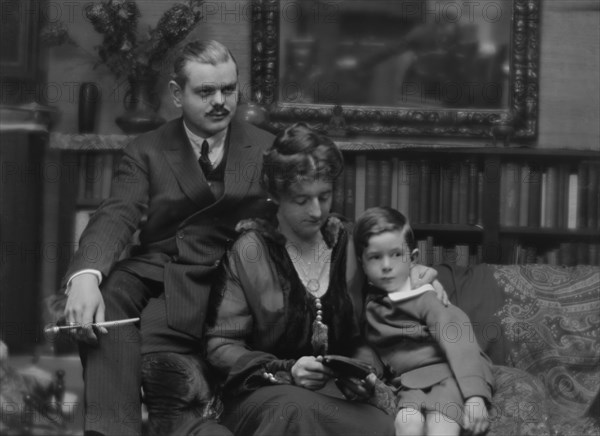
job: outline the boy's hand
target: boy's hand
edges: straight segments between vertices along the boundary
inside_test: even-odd
[[[464,429],[466,430],[468,434],[477,435],[483,434],[489,429],[488,411],[484,399],[481,397],[469,397],[465,403],[464,411],[463,424]]]

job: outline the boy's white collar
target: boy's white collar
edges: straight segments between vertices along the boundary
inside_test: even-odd
[[[431,284],[426,284],[416,289],[411,289],[411,282],[409,278],[400,289],[393,292],[387,294],[390,300],[394,302],[403,301],[408,299],[413,298],[426,292],[435,290]]]

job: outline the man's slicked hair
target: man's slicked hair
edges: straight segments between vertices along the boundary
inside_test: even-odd
[[[188,43],[181,49],[176,58],[173,65],[173,80],[182,88],[184,88],[188,78],[184,70],[185,66],[188,62],[198,62],[215,66],[232,60],[236,67],[236,75],[238,71],[238,65],[233,55],[229,49],[218,41],[212,40],[196,40]]]

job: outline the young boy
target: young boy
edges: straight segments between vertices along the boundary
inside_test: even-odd
[[[458,435],[462,427],[471,434],[483,434],[489,427],[487,407],[491,400],[493,381],[490,360],[483,354],[473,335],[469,320],[465,313],[455,306],[445,307],[436,297],[429,284],[411,291],[409,272],[417,257],[413,232],[405,216],[393,209],[376,207],[367,210],[358,218],[354,231],[354,240],[357,257],[369,281],[366,307],[367,339],[378,352],[391,373],[391,384],[398,389],[395,427],[397,435],[426,435],[435,434]]]

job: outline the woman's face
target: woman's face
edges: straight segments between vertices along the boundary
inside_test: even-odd
[[[287,193],[283,194],[279,199],[278,219],[280,228],[284,235],[294,234],[297,238],[308,240],[315,237],[326,219],[330,211],[332,200],[332,182],[317,178],[313,179],[304,180],[293,183]]]

